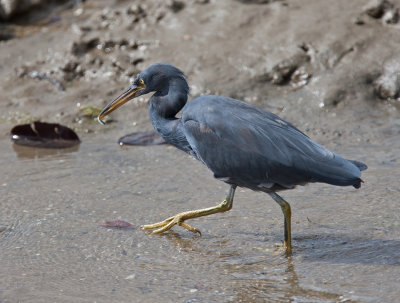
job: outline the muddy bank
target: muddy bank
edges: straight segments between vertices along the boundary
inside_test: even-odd
[[[235,1],[193,1],[183,2],[171,1],[161,5],[153,1],[131,3],[107,1],[93,3],[89,1],[68,10],[58,11],[32,26],[16,27],[22,38],[1,42],[2,78],[2,118],[1,129],[3,136],[15,120],[27,120],[37,118],[63,123],[87,131],[98,131],[98,127],[89,124],[82,127],[82,121],[76,118],[78,105],[102,106],[129,84],[129,80],[151,63],[161,61],[170,62],[184,70],[190,83],[192,96],[207,93],[222,94],[246,100],[278,113],[317,139],[328,141],[378,140],[381,127],[370,128],[378,116],[381,122],[397,118],[399,90],[397,57],[397,52],[399,23],[382,21],[385,12],[398,10],[399,4],[393,0],[388,8],[378,6],[375,11],[363,1],[341,2],[329,6],[314,1],[298,2],[279,1],[266,4],[251,4]],[[136,122],[135,128],[149,128],[143,99],[129,108],[139,108],[135,111],[127,109],[114,115],[121,124]],[[34,75],[43,75],[55,81],[40,81]],[[391,126],[389,122],[383,128]],[[324,14],[313,14],[317,11]]]

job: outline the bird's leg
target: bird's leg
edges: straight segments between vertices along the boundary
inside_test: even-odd
[[[233,203],[233,199],[236,187],[236,185],[231,185],[228,193],[226,199],[217,206],[208,208],[190,211],[183,212],[169,218],[163,221],[154,224],[148,225],[143,226],[144,229],[151,229],[158,228],[152,232],[155,233],[161,233],[170,229],[175,225],[179,225],[187,229],[192,232],[202,234],[199,230],[184,222],[186,220],[195,218],[209,215],[217,213],[229,211],[232,207]]]
[[[284,243],[285,251],[286,255],[290,255],[292,254],[291,233],[291,209],[290,204],[277,194],[274,192],[269,193],[269,194],[280,206],[284,215]]]

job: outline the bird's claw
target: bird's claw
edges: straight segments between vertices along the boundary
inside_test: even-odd
[[[201,231],[192,226],[184,222],[182,218],[182,213],[177,215],[169,218],[163,221],[153,224],[147,225],[143,225],[142,228],[145,229],[156,229],[151,233],[156,234],[162,233],[171,229],[174,225],[178,225],[194,233],[199,233],[197,234],[201,235]]]

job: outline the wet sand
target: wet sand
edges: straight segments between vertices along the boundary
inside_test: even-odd
[[[191,1],[181,11],[149,0],[143,12],[126,2],[104,0],[57,12],[58,20],[32,25],[13,24],[18,38],[0,43],[1,109],[0,126],[0,302],[397,302],[400,295],[400,240],[399,189],[400,118],[396,93],[383,100],[380,76],[390,81],[398,53],[398,24],[386,24],[363,13],[364,1],[340,1],[327,7],[319,1],[280,1],[262,5],[244,4],[237,1]],[[361,190],[314,184],[281,193],[292,205],[293,257],[285,258],[282,253],[283,220],[280,208],[265,194],[238,189],[232,211],[190,221],[203,232],[201,237],[177,227],[162,235],[153,235],[140,229],[140,225],[156,222],[182,211],[217,205],[225,196],[228,186],[216,180],[204,166],[170,146],[119,147],[117,139],[130,132],[151,130],[145,102],[148,96],[113,113],[113,122],[103,126],[81,116],[77,105],[103,106],[128,85],[130,76],[156,61],[169,61],[186,71],[191,88],[191,97],[204,93],[216,93],[242,99],[271,111],[293,123],[315,140],[347,158],[360,160],[368,164]],[[82,141],[79,147],[63,150],[35,149],[12,145],[7,134],[14,124],[32,121],[36,116],[44,121],[66,124],[77,131]],[[64,85],[66,91],[60,91],[53,83],[30,78],[31,71],[46,73]],[[132,229],[110,229],[99,226],[109,220],[124,220],[134,224]],[[72,47],[81,42],[99,38],[93,49]],[[278,66],[296,65],[294,74],[286,76]],[[354,24],[357,17],[364,19],[364,25]],[[229,23],[230,13],[236,21]],[[391,1],[396,8],[400,1]]]
[[[224,183],[216,181],[204,167],[184,154],[168,146],[121,148],[112,141],[118,133],[114,131],[100,137],[85,136],[82,144],[77,151],[63,151],[38,153],[25,147],[13,147],[6,141],[1,141],[2,169],[8,172],[2,179],[2,223],[7,229],[1,233],[1,280],[0,297],[3,302],[153,302],[157,301],[180,302],[395,302],[399,296],[400,256],[398,201],[398,166],[396,162],[383,163],[382,159],[392,159],[400,150],[400,145],[385,147],[363,146],[360,158],[368,157],[370,166],[362,190],[313,184],[282,194],[292,204],[294,252],[292,258],[282,256],[283,219],[279,208],[267,195],[239,189],[231,212],[191,221],[204,234],[201,238],[179,228],[163,235],[152,235],[138,228],[143,224],[156,222],[180,211],[215,205],[224,197],[227,189]],[[99,226],[104,220],[126,220],[134,225],[133,229],[109,229]],[[352,155],[360,146],[340,151],[345,155]]]

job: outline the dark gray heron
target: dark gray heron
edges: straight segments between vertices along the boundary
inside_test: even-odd
[[[101,123],[103,118],[130,100],[144,94],[155,92],[149,102],[149,114],[153,126],[168,143],[189,154],[207,166],[213,173],[215,178],[230,185],[229,191],[224,201],[213,207],[183,212],[157,223],[143,226],[144,229],[155,229],[152,233],[162,233],[177,225],[181,226],[194,233],[201,233],[198,229],[188,224],[186,220],[228,211],[232,208],[235,190],[237,186],[267,193],[280,205],[284,216],[284,246],[286,255],[290,255],[292,251],[291,236],[291,206],[276,192],[291,189],[298,185],[304,185],[311,182],[321,182],[339,186],[353,186],[359,189],[362,182],[360,172],[368,167],[361,162],[344,159],[339,155],[326,149],[313,141],[294,126],[272,113],[244,102],[223,96],[205,95],[198,97],[187,103],[189,88],[183,73],[171,64],[157,63],[149,67],[138,76],[129,88],[103,109],[98,118]],[[182,109],[181,119],[175,116]]]

